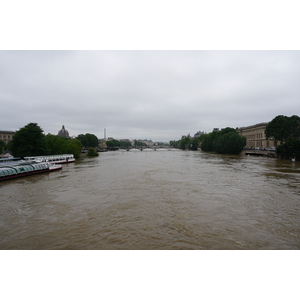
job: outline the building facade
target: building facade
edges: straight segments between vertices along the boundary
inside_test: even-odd
[[[245,127],[241,127],[236,129],[239,134],[247,139],[247,143],[245,147],[248,148],[258,148],[262,149],[266,148],[270,148],[274,149],[276,146],[276,141],[273,139],[266,139],[265,132],[266,127],[268,124],[268,122],[263,122],[265,123],[260,123],[258,124]]]
[[[198,132],[194,134],[194,138],[197,138],[206,133],[203,132],[205,131],[198,131]]]
[[[4,141],[5,143],[6,144],[11,141],[13,137],[16,132],[14,131],[0,131],[0,140]]]

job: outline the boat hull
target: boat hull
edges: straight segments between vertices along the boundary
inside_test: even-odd
[[[56,161],[58,162],[54,161],[49,161],[53,164],[63,164],[75,162],[75,159],[71,160],[65,161]]]
[[[14,179],[22,177],[34,175],[38,174],[51,172],[59,170],[63,169],[62,168],[62,166],[57,166],[57,164],[54,168],[54,166],[49,167],[48,169],[38,170],[18,174],[14,174],[1,177],[0,178],[0,182],[3,181]]]

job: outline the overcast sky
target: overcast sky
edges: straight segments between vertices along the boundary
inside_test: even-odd
[[[176,140],[189,133],[193,135],[198,131],[211,132],[213,128],[236,127],[246,126],[270,121],[279,114],[290,116],[300,114],[300,51],[295,51],[0,51],[0,100],[1,104],[0,117],[1,130],[17,130],[31,122],[37,123],[47,133],[57,134],[63,123],[71,136],[83,133],[91,133],[103,139],[105,127],[108,136],[117,139],[151,139],[155,141],[165,141]]]

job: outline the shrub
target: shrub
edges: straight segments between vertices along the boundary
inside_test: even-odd
[[[91,146],[88,150],[87,156],[91,156],[89,157],[94,156],[99,156],[98,152],[93,148]]]

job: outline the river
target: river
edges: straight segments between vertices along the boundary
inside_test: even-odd
[[[198,151],[164,150],[133,150],[100,153],[99,157],[79,159],[74,163],[67,164],[59,171],[26,177],[0,183],[0,249],[186,249],[300,249],[300,163],[270,158],[240,155],[220,155]]]

